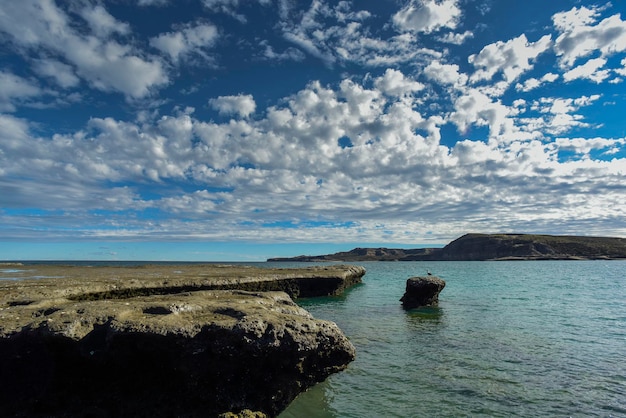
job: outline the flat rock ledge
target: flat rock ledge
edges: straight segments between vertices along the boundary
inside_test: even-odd
[[[293,302],[290,296],[315,296],[336,294],[361,280],[366,270],[353,266],[336,266],[299,269],[270,269],[236,266],[196,265],[118,267],[26,266],[32,276],[49,278],[0,281],[0,402],[3,416],[28,417],[212,417],[216,416],[251,417],[276,416],[301,392],[346,367],[355,358],[355,349],[335,323],[316,319]],[[16,267],[10,269],[13,275],[28,275]]]
[[[438,296],[445,286],[445,281],[438,277],[434,276],[420,276],[407,279],[405,294],[403,296],[400,300],[405,309],[411,309],[424,306],[433,306],[438,304]]]

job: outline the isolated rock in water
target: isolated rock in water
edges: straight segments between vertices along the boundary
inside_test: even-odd
[[[422,306],[427,306],[436,305],[438,302],[438,295],[445,286],[445,281],[435,276],[428,276],[424,277],[412,277],[407,280],[405,295],[400,299],[405,309],[410,309]]]

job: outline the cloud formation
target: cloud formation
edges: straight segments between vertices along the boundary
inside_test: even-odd
[[[242,117],[247,117],[256,110],[256,104],[252,96],[253,95],[246,95],[241,94],[234,96],[222,96],[215,98],[209,100],[209,104],[222,115],[238,115]]]
[[[402,31],[418,32],[430,33],[444,28],[455,29],[461,14],[461,10],[457,4],[457,0],[445,0],[441,1],[429,0],[413,0],[393,16],[393,23]]]
[[[194,53],[198,54],[207,58],[207,50],[213,46],[218,37],[218,30],[213,24],[199,23],[201,24],[189,25],[176,31],[161,34],[151,39],[150,44],[162,52],[168,55],[171,61],[178,63],[179,59]]]
[[[10,2],[3,6],[3,11],[0,15],[0,29],[10,37],[12,46],[26,54],[31,54],[40,59],[46,59],[50,56],[57,57],[71,65],[77,74],[98,90],[120,92],[131,98],[140,98],[146,96],[152,88],[166,84],[169,80],[160,60],[145,56],[128,44],[121,44],[109,36],[115,33],[128,33],[128,26],[122,22],[118,22],[99,5],[90,11],[82,10],[82,16],[90,25],[93,33],[85,37],[74,29],[71,17],[51,0],[25,0],[18,2]]]
[[[560,59],[561,67],[568,68],[573,66],[577,60],[598,53],[603,57],[626,51],[626,22],[622,20],[620,14],[610,16],[598,22],[600,11],[596,8],[573,7],[570,11],[558,13],[553,16],[554,27],[561,33],[555,41],[555,50]]]
[[[0,67],[0,232],[13,240],[65,239],[261,241],[266,242],[446,242],[467,231],[492,232],[500,231],[626,235],[622,210],[626,192],[626,141],[618,113],[624,104],[622,77],[626,77],[625,23],[611,7],[580,6],[545,17],[552,25],[501,37],[479,28],[492,9],[468,12],[468,2],[422,0],[399,5],[314,0],[304,6],[296,2],[205,0],[181,20],[164,19],[174,2],[143,0],[136,5],[33,0],[4,4],[0,19],[1,41],[12,61]],[[138,10],[159,13],[166,23],[143,26],[132,14]]]

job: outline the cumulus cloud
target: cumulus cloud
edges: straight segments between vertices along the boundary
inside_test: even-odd
[[[234,96],[222,96],[208,100],[211,107],[218,111],[220,115],[230,115],[235,114],[242,117],[246,117],[253,113],[256,108],[256,104],[252,96],[253,95],[246,95],[241,94]]]
[[[207,58],[206,50],[213,46],[219,36],[216,26],[209,24],[198,24],[193,26],[189,25],[177,31],[160,34],[150,40],[150,45],[167,54],[174,63],[178,63],[181,57],[185,57],[194,53],[199,54]]]
[[[387,69],[383,76],[376,79],[375,86],[384,93],[389,95],[400,96],[408,94],[424,89],[424,84],[406,78],[402,72],[392,69]]]
[[[610,76],[609,70],[601,70],[607,62],[607,60],[603,58],[589,59],[586,63],[572,69],[564,73],[563,77],[566,82],[572,81],[572,80],[585,78],[593,81],[599,84]]]
[[[468,89],[465,93],[456,99],[454,105],[454,111],[450,116],[450,121],[454,122],[457,126],[459,131],[463,133],[472,125],[481,126],[487,126],[489,129],[489,138],[506,138],[518,131],[510,117],[513,111],[507,106],[498,101],[492,100],[489,96],[477,89]]]
[[[560,33],[555,42],[554,48],[560,59],[561,67],[568,68],[573,66],[577,60],[599,53],[603,57],[626,51],[626,22],[621,19],[620,14],[616,14],[597,22],[600,13],[598,9],[583,6],[573,8],[569,11],[555,14],[552,19],[555,27]]]
[[[433,61],[423,70],[426,77],[439,83],[445,85],[454,85],[461,86],[466,84],[468,80],[468,75],[459,72],[460,68],[457,64],[445,64],[438,61]]]
[[[408,62],[425,62],[441,56],[441,52],[423,47],[416,47],[415,35],[408,32],[386,38],[372,36],[372,30],[367,26],[367,22],[372,16],[369,12],[361,10],[352,10],[350,3],[346,2],[339,2],[336,6],[332,7],[319,0],[314,0],[308,9],[294,17],[290,15],[291,8],[286,5],[281,13],[284,17],[279,24],[285,39],[295,45],[307,54],[321,60],[329,66],[339,63],[356,63],[370,67],[392,66]]]
[[[495,74],[501,72],[505,81],[509,83],[513,82],[523,73],[533,68],[532,62],[541,54],[547,50],[551,44],[551,39],[550,35],[545,35],[536,42],[529,42],[525,35],[523,34],[518,37],[505,42],[498,41],[498,42],[485,46],[478,54],[470,55],[468,61],[476,67],[476,72],[471,76],[470,81],[476,82],[483,80],[491,80]]]
[[[81,10],[80,14],[89,24],[93,32],[100,37],[106,37],[114,33],[118,33],[124,35],[130,33],[130,28],[128,24],[117,20],[101,5],[96,5],[94,8],[88,7]]]
[[[554,98],[546,97],[536,100],[531,103],[530,109],[541,114],[540,117],[527,119],[523,119],[519,122],[526,124],[528,130],[540,131],[552,135],[560,135],[566,132],[570,131],[574,128],[587,127],[591,126],[578,111],[582,108],[591,105],[595,102],[600,99],[601,95],[592,95],[590,96],[582,96],[578,98]]]
[[[551,73],[547,73],[539,79],[534,78],[530,78],[526,80],[522,83],[516,83],[516,90],[526,92],[533,90],[547,83],[553,83],[559,78],[558,74]]]
[[[70,88],[78,86],[81,80],[76,75],[72,67],[72,66],[63,63],[53,59],[40,59],[34,61],[33,68],[40,75],[51,79],[62,88]]]
[[[16,110],[16,103],[21,103],[28,100],[33,97],[39,96],[42,93],[40,88],[31,81],[7,72],[0,71],[0,111],[8,112],[12,112]]]
[[[445,120],[418,112],[409,97],[397,94],[415,88],[407,75],[390,70],[379,78],[361,83],[348,79],[329,87],[315,81],[261,113],[263,117],[218,123],[194,118],[191,110],[161,117],[152,122],[132,123],[109,118],[93,118],[82,131],[45,138],[34,137],[23,120],[2,115],[3,134],[0,138],[0,204],[9,208],[29,207],[36,199],[43,211],[61,209],[73,214],[72,221],[87,225],[84,231],[73,230],[74,236],[125,239],[149,236],[155,239],[216,239],[222,237],[293,241],[295,228],[309,240],[381,240],[385,230],[398,242],[410,242],[426,225],[446,237],[477,227],[494,228],[493,210],[504,215],[495,228],[513,228],[529,221],[547,222],[544,214],[567,221],[596,220],[608,213],[618,216],[616,201],[620,193],[603,193],[602,187],[623,187],[623,159],[599,162],[587,158],[593,150],[611,152],[624,146],[624,140],[572,140],[462,141],[451,147],[441,145],[439,128]],[[473,88],[457,100],[452,118],[460,125],[488,125],[495,135],[511,129],[506,122],[516,115],[510,109]],[[545,99],[529,105],[547,117],[568,114],[599,99],[593,95],[570,100]],[[213,98],[212,107],[227,114],[251,115],[255,108],[252,96],[242,95]],[[145,210],[158,210],[162,215],[159,221],[142,221],[138,215]],[[558,150],[574,150],[581,157],[559,162]],[[112,212],[105,219],[88,214],[95,209]],[[150,184],[150,194],[141,194],[136,184]],[[589,184],[598,185],[594,199],[589,199]],[[269,236],[261,225],[276,223]],[[351,147],[341,146],[340,138],[350,139]],[[66,220],[56,224],[60,231],[70,223]],[[111,181],[128,186],[110,188]],[[20,179],[19,187],[6,179]],[[293,219],[292,225],[285,226],[285,219]],[[532,210],[527,204],[529,198],[534,202]],[[43,193],[51,197],[41,203]]]
[[[207,8],[215,12],[219,12],[224,13],[245,24],[247,21],[246,17],[242,14],[237,12],[239,5],[239,0],[202,0],[203,5]]]
[[[440,37],[439,41],[446,43],[457,45],[462,45],[466,40],[474,37],[474,34],[470,31],[466,31],[462,33],[448,33]]]
[[[264,47],[264,51],[262,52],[262,56],[267,59],[273,61],[300,61],[304,60],[306,56],[300,50],[296,48],[290,47],[281,52],[276,52],[272,46],[265,41],[263,41],[259,44]]]
[[[436,45],[461,43],[472,35],[462,25],[461,1],[411,1],[389,20],[357,8],[351,2],[275,2],[281,22],[269,26],[278,34],[259,33],[251,60],[296,61],[312,56],[341,69],[322,81],[300,79],[295,91],[270,99],[236,91],[208,99],[206,84],[194,99],[204,101],[180,103],[175,93],[161,99],[170,106],[147,107],[111,114],[99,107],[88,121],[56,132],[14,110],[31,105],[42,95],[63,96],[49,89],[74,89],[87,86],[106,92],[118,92],[131,99],[145,98],[193,63],[212,69],[211,54],[222,34],[229,47],[253,44],[200,19],[170,27],[140,38],[103,3],[73,2],[71,13],[50,0],[25,0],[4,5],[0,25],[5,46],[28,63],[29,68],[0,68],[0,112],[0,127],[0,228],[21,238],[48,231],[58,237],[96,239],[243,239],[273,241],[373,241],[417,242],[430,230],[444,242],[466,230],[523,230],[549,228],[557,220],[590,233],[626,233],[622,226],[626,139],[601,137],[591,116],[609,93],[559,96],[566,84],[546,85],[577,80],[581,84],[607,80],[606,75],[625,75],[626,59],[619,68],[609,69],[623,57],[609,57],[619,48],[620,25],[604,31],[599,9],[579,8],[572,14],[554,15],[560,41],[546,35],[531,43],[525,35],[484,46],[433,50],[424,47],[424,38]],[[250,3],[233,0],[205,0],[203,12],[243,17]],[[582,41],[592,39],[597,50],[588,53],[566,37]],[[173,6],[173,2],[140,0],[141,6]],[[454,125],[462,136],[447,138]],[[35,207],[39,216],[19,215]],[[541,56],[553,46],[559,55]],[[538,57],[553,61],[539,68]],[[207,116],[207,107],[224,118]],[[203,107],[197,113],[185,105]],[[458,49],[467,55],[451,55]]]
[[[441,1],[429,0],[413,0],[393,16],[393,22],[399,30],[404,31],[429,33],[437,31],[444,28],[455,29],[462,14],[456,0],[445,0]]]
[[[140,98],[148,95],[153,88],[164,85],[169,81],[161,62],[157,59],[146,57],[129,46],[103,36],[113,33],[127,33],[128,27],[116,20],[99,5],[92,10],[83,9],[82,14],[91,24],[93,34],[86,35],[77,30],[71,17],[49,0],[26,0],[18,2],[10,2],[3,6],[3,12],[0,16],[0,31],[7,33],[13,44],[17,48],[40,54],[40,59],[49,59],[48,55],[61,58],[75,69],[75,74],[84,79],[93,87],[100,90],[120,92],[131,98]]]
[[[246,16],[238,11],[240,8],[240,0],[202,0],[202,2],[205,7],[213,12],[217,12],[226,14],[238,21],[245,24],[248,20]],[[272,0],[257,0],[259,4],[266,6],[271,4]]]
[[[626,76],[626,58],[623,58],[621,62],[622,68],[619,68],[615,70],[616,73],[623,76]]]
[[[625,145],[626,145],[626,138],[620,138],[616,139],[610,138],[599,138],[556,138],[554,145],[555,149],[562,151],[568,151],[587,156],[594,150],[604,150],[605,153],[609,155],[615,153]]]

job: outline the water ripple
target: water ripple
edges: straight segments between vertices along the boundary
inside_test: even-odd
[[[281,417],[408,417],[441,416],[505,417],[512,416],[626,416],[626,284],[624,277],[626,262],[583,261],[540,261],[536,262],[463,262],[363,263],[368,271],[363,284],[340,298],[304,301],[304,305],[314,316],[336,321],[357,348],[357,358],[345,372],[332,376],[327,382],[300,396]],[[403,312],[398,303],[407,278],[429,269],[448,282],[437,307]]]

